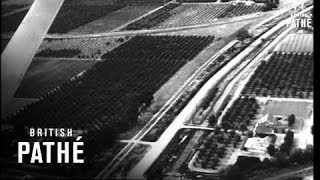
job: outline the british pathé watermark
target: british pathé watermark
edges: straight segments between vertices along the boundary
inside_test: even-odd
[[[313,29],[312,20],[312,15],[311,13],[291,13],[291,15],[290,19],[287,23],[287,27],[301,28],[308,29]],[[305,0],[300,3],[292,7],[295,12],[297,12],[298,9],[299,10],[303,11],[305,8],[305,7],[307,0]]]

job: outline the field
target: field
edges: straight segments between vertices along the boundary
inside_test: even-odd
[[[313,34],[299,33],[294,33],[296,34],[291,34],[289,35],[284,39],[276,50],[276,51],[288,53],[293,53],[291,52],[300,53],[309,53],[313,52],[313,46],[314,42],[313,38]]]
[[[45,60],[39,59],[41,60],[34,59],[28,69],[15,95],[16,98],[38,98],[43,96],[51,90],[60,85],[66,82],[74,76],[91,66],[96,62],[92,61],[86,61],[64,60]]]
[[[66,49],[56,50],[46,49],[42,51],[37,54],[36,53],[36,57],[56,57],[54,58],[61,57],[70,58],[75,56],[81,53],[81,50],[77,49]]]
[[[49,33],[65,33],[71,30],[90,22],[106,15],[110,13],[119,9],[123,8],[125,6],[119,5],[98,5],[76,4],[72,4],[64,3],[61,8],[52,25],[49,30]]]
[[[295,116],[301,118],[305,119],[310,118],[311,113],[310,115],[312,108],[313,110],[313,103],[308,102],[304,102],[284,101],[276,101],[273,100],[269,101],[263,111],[263,114],[278,115],[285,115],[295,114]]]
[[[129,40],[131,38],[129,37],[118,36],[120,37],[104,37],[92,38],[70,39],[59,39],[55,40],[51,39],[44,39],[40,47],[37,52],[36,57],[69,57],[81,59],[100,59],[102,55],[108,52]],[[67,51],[64,53],[58,53],[56,52]],[[52,51],[52,53],[48,53],[48,51]],[[71,53],[75,51],[79,53]]]
[[[93,21],[89,23],[69,31],[69,33],[81,33],[85,34],[94,33],[101,33],[109,31],[114,29],[130,21],[135,19],[152,10],[160,6],[158,5],[135,5],[133,6],[127,6],[123,8],[113,12],[105,16]]]
[[[135,30],[144,29],[148,29],[152,27],[157,25],[166,19],[170,17],[170,10],[171,10],[179,6],[179,4],[174,3],[170,3],[154,12],[149,15],[142,18],[137,21],[131,23],[122,29],[123,30]]]
[[[262,11],[263,7],[262,5],[258,5],[256,4],[248,6],[243,4],[234,5],[227,3],[219,3],[215,4],[209,3],[200,3],[196,4],[192,3],[193,4],[182,4],[169,12],[170,16],[169,18],[155,26],[154,28],[164,28],[184,26],[197,24],[208,23],[212,22],[218,19],[234,17],[257,12]]]
[[[305,98],[313,98],[313,75],[314,71],[313,64],[313,53],[305,53],[301,54],[291,53],[285,53],[275,52],[267,62],[263,61],[258,67],[243,91],[243,94],[249,94],[260,96],[282,97]]]
[[[11,32],[15,32],[18,27],[27,13],[28,11],[29,10],[25,10],[3,17],[1,17],[2,23],[1,21],[2,26],[1,29],[1,33]]]
[[[269,123],[262,123],[257,126],[256,131],[258,133],[269,133],[273,131],[274,130],[276,130],[276,133],[280,133],[284,132],[284,130],[288,128],[292,129],[296,131],[300,131],[304,126],[305,122],[305,120],[309,119],[313,110],[313,103],[307,102],[284,101],[280,101],[270,100],[265,103],[267,104],[261,105],[261,112],[263,115],[268,115],[267,119]],[[295,120],[293,125],[292,126],[288,126],[287,119],[283,121],[285,121],[285,123],[281,123],[280,121],[275,120],[275,117],[281,116],[285,118],[292,114],[295,115]]]

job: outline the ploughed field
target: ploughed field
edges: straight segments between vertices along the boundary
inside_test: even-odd
[[[180,4],[170,3],[162,8],[147,16],[137,21],[130,24],[124,29],[127,30],[150,29],[151,28],[166,28],[184,26],[205,23],[209,23],[221,18],[227,18],[239,16],[253,13],[262,11],[264,7],[263,5],[259,4],[246,5],[241,3],[242,4],[220,3],[190,3]]]
[[[176,72],[185,64],[192,59],[209,44],[213,41],[213,37],[189,36],[137,36],[102,56],[102,61],[97,62],[92,66],[84,71],[82,75],[75,77],[64,83],[54,91],[41,97],[38,101],[25,107],[16,114],[8,118],[4,121],[20,127],[56,127],[71,128],[87,135],[82,136],[87,148],[86,152],[91,152],[86,157],[89,164],[95,154],[108,147],[112,146],[113,142],[119,134],[125,132],[137,124],[137,118],[141,107],[149,106],[153,98],[153,94]],[[35,81],[32,85],[36,85]]]
[[[243,91],[243,94],[262,96],[281,97],[303,98],[304,99],[313,98],[313,78],[314,70],[313,65],[314,61],[313,53],[291,53],[275,52],[268,61],[263,61],[258,67]]]

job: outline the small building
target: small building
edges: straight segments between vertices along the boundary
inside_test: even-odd
[[[257,152],[259,152],[264,153],[267,149],[267,147],[271,144],[272,140],[273,139],[269,136],[267,136],[263,138],[260,137],[256,137],[248,138],[244,146],[248,151]]]

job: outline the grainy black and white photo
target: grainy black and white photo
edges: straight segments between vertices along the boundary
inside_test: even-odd
[[[315,180],[313,151],[314,139],[314,0],[1,0],[1,174],[0,179],[124,179],[159,180]]]

